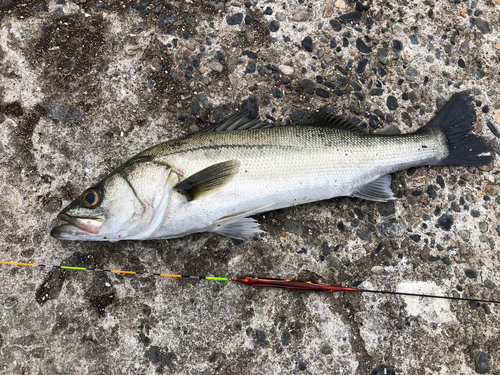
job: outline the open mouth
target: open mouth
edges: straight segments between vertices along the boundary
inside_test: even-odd
[[[58,214],[58,218],[68,223],[85,232],[95,234],[99,233],[103,224],[103,220],[99,218],[79,218],[73,217],[63,213]]]

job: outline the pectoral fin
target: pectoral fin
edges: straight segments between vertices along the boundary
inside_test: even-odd
[[[240,164],[239,160],[231,160],[221,163],[215,164],[200,171],[192,175],[174,187],[178,191],[186,195],[189,201],[199,199],[218,190],[231,181],[232,178],[236,175],[239,170]]]
[[[352,196],[363,199],[382,202],[389,200],[395,199],[392,191],[390,186],[391,182],[391,179],[390,175],[385,175],[372,182],[368,184],[363,186],[353,193]]]

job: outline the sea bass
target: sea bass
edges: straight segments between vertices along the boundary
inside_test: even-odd
[[[262,212],[342,196],[349,196],[376,201],[395,199],[390,187],[391,173],[420,165],[445,165],[478,166],[491,163],[490,146],[484,139],[471,133],[477,117],[467,92],[461,92],[454,95],[427,125],[412,133],[395,135],[374,135],[358,130],[353,119],[332,113],[331,107],[325,107],[295,126],[274,126],[249,117],[248,110],[240,112],[221,125],[211,127],[204,131],[157,145],[134,156],[80,196],[57,216],[68,223],[52,229],[52,236],[64,240],[104,241],[166,239],[184,236],[199,232],[213,232],[237,239],[244,239],[261,232],[257,221],[249,217]]]

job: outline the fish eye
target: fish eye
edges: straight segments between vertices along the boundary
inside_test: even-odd
[[[92,189],[88,189],[82,194],[81,198],[82,202],[85,206],[89,208],[93,208],[97,206],[99,204],[100,200],[100,195],[98,190]]]

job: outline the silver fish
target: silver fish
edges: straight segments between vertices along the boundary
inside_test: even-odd
[[[491,163],[490,146],[484,139],[472,133],[472,128],[477,119],[467,92],[454,95],[427,125],[413,133],[398,135],[372,135],[358,130],[351,119],[331,113],[331,107],[326,107],[294,126],[269,127],[269,124],[250,119],[247,111],[243,111],[219,126],[214,126],[203,132],[162,143],[146,150],[131,158],[96,185],[84,191],[82,195],[63,210],[58,217],[68,223],[54,228],[51,233],[54,237],[65,240],[109,241],[175,238],[199,232],[213,232],[237,239],[244,239],[261,232],[257,222],[249,216],[263,212],[339,196],[350,196],[377,201],[395,199],[390,188],[391,173],[420,165],[450,165],[477,166]]]

